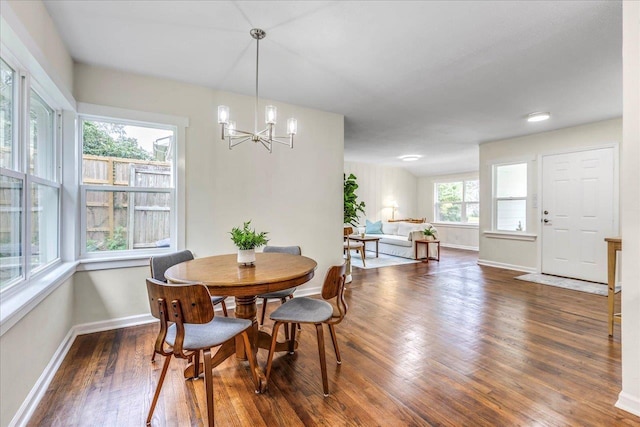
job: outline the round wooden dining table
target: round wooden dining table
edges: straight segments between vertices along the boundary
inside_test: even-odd
[[[253,320],[253,325],[248,334],[253,345],[251,350],[255,353],[258,348],[270,349],[271,335],[263,330],[258,330],[256,296],[260,294],[277,291],[304,284],[313,278],[317,264],[313,259],[303,256],[280,253],[257,253],[254,265],[246,266],[237,263],[237,255],[233,254],[204,257],[184,262],[170,267],[164,274],[169,283],[201,283],[207,286],[212,295],[232,296],[236,299],[235,317]],[[247,359],[242,339],[237,339],[233,342],[225,343],[217,352],[212,361],[215,367],[235,352],[236,356],[241,359]],[[298,343],[285,341],[277,344],[276,351],[287,351],[296,348]],[[185,371],[185,377],[194,377],[194,367],[188,367]],[[259,377],[264,380],[264,375],[259,371]],[[200,369],[195,367],[196,376]]]

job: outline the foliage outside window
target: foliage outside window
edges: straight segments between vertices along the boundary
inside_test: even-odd
[[[106,119],[83,118],[81,122],[82,140],[82,180],[81,189],[83,209],[82,230],[84,254],[140,250],[170,247],[175,236],[171,235],[175,219],[174,162],[175,128],[171,126],[159,126]]]
[[[466,181],[460,181],[435,183],[435,218],[436,222],[446,222],[472,224],[479,224],[479,180],[468,180]]]
[[[513,231],[522,232],[526,231],[527,215],[527,163],[520,163],[518,164],[498,165],[494,166],[493,181],[494,179],[494,195],[493,199],[494,205],[494,217],[493,219],[494,229],[500,231]]]
[[[60,160],[57,155],[58,139],[57,125],[59,119],[55,111],[35,89],[30,86],[27,72],[24,78],[19,78],[19,73],[5,59],[0,59],[0,289],[3,291],[31,277],[59,260],[60,244],[60,210],[61,188],[58,170]],[[22,119],[26,121],[27,129],[22,135],[17,130]]]

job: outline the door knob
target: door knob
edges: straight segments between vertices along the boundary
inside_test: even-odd
[[[543,222],[545,223],[549,223],[549,220],[548,219],[544,219]]]
[[[549,213],[546,209],[543,213],[544,215],[548,215]]]

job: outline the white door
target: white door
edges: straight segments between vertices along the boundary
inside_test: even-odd
[[[542,226],[542,273],[607,283],[607,244],[603,241],[605,237],[617,236],[618,232],[614,214],[617,215],[617,209],[614,205],[617,200],[614,193],[614,148],[605,148],[557,155],[542,156],[542,203],[541,210]]]

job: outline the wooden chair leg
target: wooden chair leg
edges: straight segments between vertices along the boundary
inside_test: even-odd
[[[363,267],[366,267],[365,256],[364,247],[363,247],[359,249],[361,256],[363,264]]]
[[[227,308],[226,303],[223,299],[221,303],[221,304],[223,311],[225,317],[228,317],[228,312]]]
[[[295,346],[296,333],[296,329],[300,329],[300,324],[291,324],[291,338],[289,341],[289,354],[294,354]]]
[[[255,354],[251,345],[247,331],[242,332],[243,339],[245,348],[245,352],[247,356],[252,374],[252,375],[256,389],[255,388],[255,393],[260,393],[262,390],[262,386],[258,372],[258,367]]]
[[[264,324],[266,309],[267,298],[263,298],[262,300],[262,304],[261,319],[259,324],[262,325]]]
[[[274,324],[272,332],[272,340],[271,345],[268,356],[265,375],[266,377],[266,381],[265,388],[268,388],[269,381],[271,370],[273,358],[275,352],[275,348],[277,343],[277,333],[281,323],[277,321]]]
[[[289,339],[289,323],[285,323],[284,326],[285,339],[288,341]],[[285,296],[284,298],[281,298],[281,304],[283,304],[287,301]]]
[[[211,349],[207,349],[203,351],[204,355],[204,364],[205,390],[207,403],[206,408],[207,412],[208,426],[210,427],[214,427],[214,408],[213,385],[213,376],[211,356]]]
[[[341,364],[341,358],[337,341],[337,338],[334,325],[333,324],[329,324],[329,329],[332,341],[336,356],[337,364]]]
[[[329,396],[328,381],[325,350],[324,343],[323,327],[322,324],[316,324],[318,347],[321,369],[322,373],[323,389],[324,395],[325,397]]]
[[[197,351],[193,353],[193,360],[194,374],[192,378],[194,380],[199,378],[201,372],[200,371],[200,350]]]
[[[149,426],[151,425],[151,421],[158,399],[165,377],[173,354],[169,354],[171,355],[166,356],[158,383],[154,395],[148,414],[146,422],[146,425]]]

